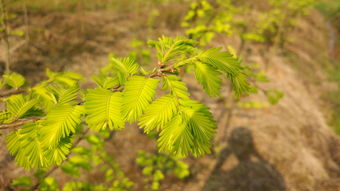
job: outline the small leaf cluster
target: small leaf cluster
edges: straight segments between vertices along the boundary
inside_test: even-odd
[[[107,131],[101,131],[100,134],[95,133],[91,133],[85,136],[86,146],[76,146],[71,150],[72,154],[60,167],[61,171],[64,173],[63,176],[68,176],[72,178],[64,184],[60,190],[60,186],[55,178],[51,176],[47,176],[46,171],[39,169],[35,172],[35,177],[39,183],[38,190],[43,191],[60,191],[58,190],[67,191],[86,190],[93,191],[99,190],[108,191],[127,191],[132,190],[134,184],[130,179],[126,177],[116,160],[107,153],[104,148],[104,139],[108,137],[110,133]],[[33,188],[33,184],[34,182],[33,177],[24,176],[16,178],[12,182],[12,186],[18,189],[28,189]],[[94,184],[82,181],[84,172],[86,172],[85,174],[93,173],[100,174],[104,179],[103,184]]]
[[[146,177],[144,181],[147,183],[145,187],[146,190],[160,190],[160,182],[169,174],[174,174],[177,178],[182,179],[186,178],[190,175],[189,166],[185,163],[177,158],[168,155],[160,154],[151,154],[144,151],[139,151],[136,160],[137,165],[143,168],[142,173]]]
[[[77,74],[67,72],[61,73],[54,73],[47,70],[48,79],[28,90],[26,95],[21,94],[13,95],[3,100],[6,108],[2,113],[7,113],[7,118],[3,121],[6,123],[18,121],[32,117],[39,119],[33,122],[27,123],[20,128],[14,130],[6,137],[7,147],[11,154],[15,156],[17,164],[27,169],[34,168],[45,168],[55,164],[59,164],[66,159],[66,155],[68,155],[72,139],[82,121],[81,117],[84,113],[84,106],[78,105],[75,100],[78,95],[79,88],[77,84],[82,77]],[[13,80],[10,84],[16,84],[16,88],[21,86],[23,83],[22,77],[16,77],[17,75],[10,74],[15,77],[10,78],[4,75],[4,81]]]
[[[266,101],[255,101],[257,100],[239,101],[237,104],[238,107],[248,109],[258,109],[267,108],[278,103],[284,96],[283,92],[276,89],[263,89],[259,87],[257,83],[266,83],[270,82],[270,81],[267,76],[265,71],[261,69],[259,65],[254,63],[248,63],[248,69],[252,71],[249,76],[250,81],[254,81],[254,92],[258,93],[262,92],[266,99]]]
[[[183,27],[187,28],[186,33],[190,38],[195,39],[199,39],[201,45],[206,45],[213,39],[216,34],[221,34],[230,35],[235,32],[234,29],[234,25],[238,22],[234,19],[234,15],[241,11],[236,7],[234,6],[232,0],[217,0],[214,4],[210,1],[206,0],[199,0],[192,3],[191,4],[182,24],[182,28]]]
[[[3,0],[4,1],[0,3],[1,8],[0,11],[0,39],[7,38],[9,37],[7,36],[19,36],[19,37],[24,35],[24,32],[20,30],[11,29],[9,25],[13,20],[17,18],[17,14],[13,13],[9,13],[7,8],[8,4],[12,3],[11,1]]]
[[[10,89],[12,88],[17,89],[24,86],[25,84],[25,79],[22,75],[15,72],[9,72],[11,73],[7,73],[2,76],[2,80],[0,82],[0,89]]]
[[[253,6],[251,1],[217,0],[212,1],[202,0],[198,0],[193,2],[190,6],[182,24],[183,27],[187,28],[186,32],[191,38],[200,40],[202,45],[205,45],[211,41],[217,34],[232,35],[238,35],[243,40],[262,43],[265,42],[273,44],[276,43],[282,43],[285,41],[284,36],[295,26],[296,22],[299,17],[308,13],[310,9],[314,4],[315,0],[270,0],[264,1],[265,8],[258,9]],[[249,15],[253,15],[257,18],[249,18]],[[255,9],[256,14],[252,13]]]

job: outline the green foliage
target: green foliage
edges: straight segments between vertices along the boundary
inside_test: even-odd
[[[117,78],[120,85],[126,84],[125,83],[126,81],[129,76],[137,73],[139,65],[138,67],[138,65],[134,59],[129,57],[125,58],[115,58],[111,53],[109,57],[109,58],[111,62],[110,67],[112,67],[112,71],[114,71],[114,74]]]
[[[12,88],[18,88],[22,87],[25,83],[25,80],[23,76],[17,73],[13,72],[12,72],[8,74],[4,74],[3,77],[4,84]]]
[[[223,52],[218,49],[213,48],[203,52],[198,55],[198,60],[202,62],[203,63],[207,64],[216,69],[217,69],[223,73],[225,73],[232,83],[233,89],[237,97],[239,97],[243,95],[246,95],[250,93],[252,89],[250,85],[247,80],[247,74],[245,68],[242,67],[239,60],[237,59],[231,54],[227,52]]]
[[[137,40],[133,40],[130,45],[132,49],[133,50],[129,53],[129,57],[131,57],[135,59],[141,66],[148,64],[151,60],[151,58],[152,60],[151,55],[152,57],[150,49],[147,48],[147,43],[146,43],[143,41]]]
[[[340,14],[340,2],[338,1],[322,0],[324,1],[318,1],[315,3],[315,7],[322,13],[327,17],[331,19],[333,18],[336,19]]]
[[[74,86],[67,89],[61,88],[59,88],[55,86],[56,87],[51,87],[50,90],[55,92],[56,93],[51,95],[55,95],[54,97],[54,101],[57,105],[64,106],[62,105],[74,104],[72,103],[78,96],[79,88],[78,86]]]
[[[71,145],[68,137],[60,140],[55,146],[47,145],[42,141],[42,137],[40,133],[43,126],[39,121],[34,123],[29,123],[25,125],[20,129],[14,131],[6,137],[7,147],[12,155],[16,155],[15,158],[16,162],[21,166],[27,169],[36,168],[46,168],[50,166],[55,164],[59,164],[66,159],[66,155],[69,153],[69,149]]]
[[[22,127],[11,132],[6,138],[7,147],[12,155],[16,155],[15,159],[19,165],[27,169],[36,168],[47,168],[53,165],[58,165],[65,160],[71,146],[71,139],[75,134],[82,120],[82,115],[84,112],[83,106],[76,105],[75,99],[78,95],[79,89],[77,84],[82,76],[67,72],[61,73],[55,73],[47,71],[49,79],[41,83],[29,90],[28,95],[24,95],[20,94],[11,96],[5,99],[6,109],[2,112],[7,117],[2,123],[9,123],[20,119],[24,121],[26,117],[36,117],[39,121],[24,124]]]
[[[160,182],[169,171],[180,178],[184,178],[189,175],[188,166],[172,157],[201,156],[210,152],[211,143],[217,127],[209,108],[204,105],[192,100],[186,84],[181,77],[183,72],[192,67],[196,78],[208,95],[213,96],[219,96],[223,77],[230,81],[236,96],[248,95],[253,89],[247,80],[248,73],[246,69],[234,55],[218,48],[203,50],[197,47],[197,42],[180,37],[174,39],[163,36],[156,41],[150,41],[150,45],[156,50],[158,60],[157,65],[148,71],[142,68],[133,57],[119,58],[110,53],[108,66],[101,69],[98,75],[92,76],[98,87],[93,89],[81,90],[79,86],[82,76],[71,72],[61,72],[57,73],[47,70],[48,79],[28,89],[21,89],[25,81],[18,77],[11,77],[13,86],[26,93],[14,95],[4,99],[6,108],[0,114],[1,125],[12,125],[18,122],[24,124],[16,127],[6,138],[7,147],[11,154],[15,156],[16,163],[26,169],[37,168],[38,190],[58,190],[59,186],[56,180],[49,176],[48,169],[55,165],[59,165],[62,172],[73,178],[65,185],[62,190],[100,190],[129,191],[135,186],[125,175],[114,158],[104,151],[105,139],[109,138],[113,130],[119,130],[124,128],[126,123],[135,123],[147,133],[158,139],[158,150],[164,153],[153,159],[153,163],[157,163],[157,167],[150,167],[148,162],[144,163],[139,159],[139,165],[145,166],[143,172],[153,177],[149,189],[155,190],[159,189]],[[105,174],[105,184],[91,184],[82,181],[83,171],[100,173]],[[86,140],[87,144],[81,146],[77,145],[82,140]],[[148,156],[138,157],[148,161]],[[5,77],[4,83],[8,84]]]
[[[130,79],[127,82],[123,92],[122,114],[124,117],[126,121],[133,122],[137,120],[142,114],[146,108],[150,103],[153,99],[154,95],[155,95],[159,80],[140,76],[135,76]]]
[[[166,95],[156,100],[150,105],[147,108],[145,112],[141,118],[139,124],[140,128],[144,128],[144,131],[147,133],[155,129],[159,131],[164,128],[164,127],[174,116],[178,111],[178,106],[179,104],[177,100],[174,96],[170,95]]]
[[[14,95],[4,100],[4,102],[7,107],[7,114],[8,122],[14,121],[21,118],[27,114],[37,103],[37,100],[33,99],[31,99],[28,97],[26,96],[25,98],[23,95],[19,94],[20,95]]]
[[[269,103],[273,104],[277,104],[278,103],[280,99],[282,99],[284,95],[283,92],[281,92],[277,90],[267,90],[265,93],[266,96]]]
[[[157,51],[157,56],[159,60],[159,62],[164,64],[170,61],[177,62],[182,60],[185,55],[185,54],[189,53],[193,50],[193,46],[195,43],[194,41],[180,37],[178,37],[174,39],[163,36],[162,37],[157,40],[159,41],[149,41],[150,46],[154,47]]]
[[[144,151],[139,151],[136,160],[137,165],[143,168],[142,172],[145,177],[145,183],[146,181],[145,190],[159,190],[161,181],[169,174],[174,174],[177,178],[182,179],[186,178],[190,175],[189,166],[185,163],[177,158],[162,154],[155,154],[153,155]]]
[[[160,136],[158,143],[160,150],[169,153],[179,156],[187,156],[191,152],[196,156],[200,156],[206,153],[209,153],[210,143],[211,138],[212,138],[216,128],[216,124],[208,108],[203,105],[191,100],[180,100],[179,112],[165,125],[164,130],[161,131]]]
[[[104,147],[103,137],[97,134],[92,133],[85,137],[90,146],[89,147],[79,146],[76,147],[72,150],[73,156],[69,158],[69,160],[60,167],[68,175],[80,179],[75,181],[71,181],[64,185],[63,190],[77,190],[81,189],[90,190],[110,190],[127,191],[131,190],[133,186],[133,182],[126,177],[124,173],[120,168],[119,164],[116,162],[114,158],[110,156],[105,152]],[[89,172],[94,171],[98,171],[102,173],[105,178],[105,184],[92,184],[80,181],[81,179],[81,173],[84,170]]]
[[[82,119],[81,116],[84,111],[83,107],[78,105],[74,106],[68,105],[58,105],[47,114],[46,119],[42,123],[43,127],[41,129],[41,134],[43,143],[50,148],[54,147],[59,144],[60,139],[65,138],[75,133]]]
[[[61,72],[57,73],[53,72],[48,69],[46,71],[46,75],[47,75],[49,79],[46,82],[46,83],[55,82],[60,84],[64,86],[73,87],[77,85],[80,80],[82,80],[83,77],[79,74],[72,72]]]
[[[41,182],[41,184],[39,188],[40,191],[59,191],[59,189],[57,181],[56,182],[55,178],[51,177],[48,177],[44,178]]]
[[[190,38],[194,39],[198,39],[201,45],[205,45],[213,39],[216,34],[222,34],[229,35],[233,33],[233,27],[236,23],[234,18],[234,15],[240,11],[233,4],[233,0],[221,0],[213,1],[203,0],[199,0],[192,3],[186,15],[182,24],[183,27],[187,28],[186,33]]]
[[[199,62],[196,62],[194,72],[195,72],[195,76],[197,80],[202,86],[209,96],[218,96],[220,92],[221,87],[221,83],[222,81],[220,77],[218,77],[222,74],[220,72],[215,70],[214,68],[209,65],[204,64]]]
[[[85,107],[88,115],[87,118],[87,122],[91,128],[95,129],[100,130],[107,128],[111,129],[121,129],[124,127],[124,123],[123,118],[121,113],[122,107],[122,100],[123,100],[121,92],[114,92],[99,88],[97,89],[89,90],[85,97]]]
[[[72,180],[68,181],[61,189],[56,179],[50,176],[47,176],[46,172],[38,169],[35,174],[35,175],[39,182],[38,190],[43,191],[57,191],[61,190],[65,191],[72,190],[84,190],[95,191],[99,190],[108,191],[128,191],[132,190],[134,184],[131,180],[127,178],[114,158],[105,153],[103,137],[95,133],[91,133],[84,138],[88,142],[87,146],[77,146],[72,149],[72,155],[60,167],[63,173],[63,176],[68,176],[72,177]],[[83,171],[90,173],[94,172],[103,174],[101,175],[105,177],[105,182],[102,184],[94,184],[83,181],[83,176],[82,178]],[[13,180],[12,185],[17,188],[24,188],[27,190],[31,190],[32,186],[32,178],[23,176]]]
[[[185,17],[182,26],[186,28],[186,32],[189,37],[193,39],[199,40],[201,45],[207,45],[217,34],[228,35],[236,35],[241,38],[242,44],[246,41],[253,42],[268,43],[273,45],[278,42],[281,46],[286,41],[285,37],[288,33],[295,25],[298,18],[308,13],[309,9],[313,6],[315,0],[269,0],[263,1],[261,8],[257,8],[251,1],[221,0],[208,1],[206,0],[197,0],[191,4]],[[254,18],[249,18],[249,15],[254,15]],[[318,6],[323,10],[322,4]]]
[[[163,90],[169,90],[171,95],[177,98],[184,99],[191,99],[189,98],[190,94],[188,92],[188,88],[187,88],[185,83],[181,81],[179,77],[172,75],[168,75],[170,76],[164,76],[163,79]]]
[[[21,176],[23,177],[19,177],[13,180],[11,184],[11,185],[15,187],[18,186],[31,186],[33,184],[32,181],[31,177],[25,176]]]
[[[340,92],[340,62],[339,62],[330,63],[334,66],[328,71],[328,76],[331,81],[338,87],[328,91],[326,95],[330,105],[332,106],[331,108],[332,114],[331,112],[331,117],[329,122],[331,127],[332,127],[337,134],[340,134],[340,98],[339,100]]]

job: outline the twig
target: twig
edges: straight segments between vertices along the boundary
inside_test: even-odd
[[[43,117],[37,116],[33,116],[35,117],[30,117],[17,120],[13,122],[5,124],[1,124],[0,126],[0,130],[14,128],[21,126],[28,123],[36,121],[41,119]]]
[[[27,91],[27,89],[25,89],[19,88],[21,89],[16,89],[4,90],[0,91],[0,98],[6,97],[16,94],[23,93]]]
[[[229,128],[232,120],[233,115],[233,111],[234,111],[236,107],[235,106],[235,100],[232,95],[232,87],[230,87],[229,92],[229,96],[223,100],[225,105],[226,102],[228,105],[227,115],[226,122],[224,126],[221,131],[221,135],[222,135],[221,139],[217,140],[217,142],[223,142],[223,141],[225,137],[226,132]],[[225,109],[224,109],[221,114],[219,118],[225,117],[224,116],[225,112]]]
[[[24,2],[23,5],[24,14],[25,30],[26,30],[25,35],[25,41],[29,42],[28,41],[30,40],[29,33],[29,29],[28,18],[28,14],[26,2]]]
[[[16,44],[15,46],[11,47],[10,51],[9,49],[10,54],[14,52],[18,49],[25,45],[28,41],[26,39],[24,40],[23,40],[17,43]]]
[[[161,77],[165,75],[164,73],[171,73],[175,72],[175,69],[171,66],[170,66],[163,68],[159,68],[155,71],[152,73],[148,75],[148,77],[153,78],[157,77]],[[162,66],[164,65],[159,65]]]
[[[8,19],[8,15],[6,6],[4,0],[0,0],[1,15],[2,19],[2,26],[4,29],[4,39],[6,46],[6,59],[5,68],[5,72],[9,72],[10,70],[10,49],[9,36]]]

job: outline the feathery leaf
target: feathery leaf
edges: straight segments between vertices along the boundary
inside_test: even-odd
[[[179,57],[180,58],[186,54],[191,52],[194,49],[193,46],[195,43],[195,41],[180,37],[178,37],[174,39],[168,37],[162,36],[162,37],[157,40],[159,41],[150,41],[149,44],[154,47],[155,47],[157,51],[157,55],[160,62],[163,63],[170,61],[177,61]]]
[[[54,164],[59,165],[65,160],[68,158],[66,156],[70,153],[71,143],[69,136],[64,138],[62,138],[54,148],[47,149],[46,148],[45,153],[47,160],[52,161],[53,161]]]
[[[55,164],[61,164],[62,161],[65,160],[71,146],[69,137],[63,138],[56,146],[52,148],[48,148],[42,143],[41,138],[40,131],[43,125],[39,122],[32,123],[26,124],[20,129],[14,131],[9,134],[6,138],[7,147],[11,154],[12,155],[16,155],[15,159],[18,165],[24,167],[25,169],[38,168],[47,168]]]
[[[19,94],[18,95],[14,95],[10,97],[5,100],[5,103],[7,107],[7,111],[9,112],[12,117],[13,121],[22,117],[32,108],[37,104],[37,100],[33,99],[31,100],[27,100],[23,95]]]
[[[230,75],[234,75],[238,73],[242,68],[238,59],[234,58],[233,55],[228,52],[224,51],[223,50],[222,52],[220,48],[212,48],[200,53],[197,57],[198,57],[198,60],[202,62],[210,65]]]
[[[221,79],[219,76],[221,73],[217,71],[212,67],[208,65],[199,62],[195,62],[195,68],[194,73],[195,71],[195,76],[197,80],[202,86],[208,95],[213,96],[217,96],[220,94],[221,84]]]
[[[114,92],[99,88],[97,89],[89,90],[85,97],[85,103],[86,113],[88,114],[87,118],[87,122],[91,128],[99,130],[108,128],[111,129],[120,129],[124,128],[124,123],[123,118],[121,113],[122,105],[122,92]]]
[[[56,82],[63,85],[67,87],[72,87],[76,85],[83,77],[79,74],[72,72],[52,72],[51,70],[47,69],[46,72],[46,74],[49,78],[48,82]]]
[[[3,75],[4,83],[13,88],[18,88],[24,85],[25,81],[25,78],[20,74],[13,72],[9,73],[11,74],[5,74]]]
[[[135,60],[131,57],[121,58],[115,58],[111,53],[109,57],[111,63],[110,65],[112,68],[115,75],[116,75],[120,85],[125,84],[126,81],[128,76],[131,75],[136,74],[138,71],[138,67],[139,67]]]
[[[194,156],[199,156],[210,152],[209,147],[210,149],[211,144],[210,143],[216,128],[216,123],[213,119],[212,115],[209,111],[207,107],[194,101],[190,100],[182,100],[178,115],[175,116],[165,127],[160,134],[160,138],[158,139],[158,143],[160,150],[166,152],[180,156],[186,156],[190,153],[193,153]]]
[[[251,88],[249,83],[247,80],[246,70],[241,65],[239,60],[233,57],[233,55],[228,52],[224,51],[220,51],[220,48],[212,48],[197,55],[197,59],[201,62],[209,65],[219,70],[224,73],[226,73],[228,78],[231,80],[233,88],[237,97],[238,96],[246,95],[250,92],[252,88]]]
[[[63,91],[59,93],[58,98],[58,102],[56,102],[60,105],[70,104],[72,102],[77,98],[79,90],[79,87],[78,86],[75,86],[71,87],[67,89],[63,89]]]
[[[190,94],[188,93],[188,89],[183,81],[180,81],[180,78],[176,76],[173,75],[163,76],[163,89],[168,89],[170,90],[170,94],[178,98],[187,99],[189,99]]]
[[[48,113],[47,118],[43,123],[43,127],[41,129],[41,136],[43,144],[50,148],[56,146],[59,142],[61,138],[65,138],[71,135],[71,133],[75,133],[78,126],[81,122],[81,114],[85,112],[84,111],[83,106],[59,105],[54,108]]]
[[[139,124],[140,128],[144,128],[144,131],[148,133],[149,132],[156,128],[157,131],[163,129],[166,124],[171,120],[173,116],[177,114],[178,106],[178,102],[176,98],[170,95],[168,95],[160,98],[154,101],[152,104],[148,106],[145,112],[140,119],[140,120]]]
[[[192,146],[193,146],[193,140],[194,138],[190,131],[191,131],[190,127],[187,126],[186,123],[181,115],[179,114],[174,117],[165,127],[161,132],[158,141],[159,150],[165,152],[173,154],[177,156],[187,156],[190,151]]]
[[[108,89],[113,87],[120,84],[119,83],[119,82],[117,78],[108,76],[109,75],[101,74],[97,74],[99,75],[94,75],[93,74],[92,79],[95,81],[98,86],[104,89]]]
[[[39,140],[39,133],[38,135],[39,126],[35,123],[30,123],[25,125],[21,129],[13,131],[6,139],[8,149],[12,155],[16,155],[15,159],[18,165],[23,167],[26,169],[30,169],[35,167],[40,168],[46,167],[50,165],[50,161],[47,160],[44,154],[42,145]]]
[[[123,115],[126,120],[130,122],[136,121],[142,114],[145,109],[150,103],[153,99],[155,94],[156,89],[158,85],[159,80],[140,76],[134,76],[129,79],[126,83],[125,90],[124,88],[123,95],[123,104],[122,109]]]

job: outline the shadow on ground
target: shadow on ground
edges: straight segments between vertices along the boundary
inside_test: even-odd
[[[267,161],[260,155],[258,153],[254,145],[251,132],[246,128],[239,127],[233,130],[227,140],[229,146],[222,150],[221,154],[210,176],[203,189],[203,191],[285,191],[286,187],[282,175]],[[229,170],[223,170],[222,167],[225,162],[232,154],[236,156],[238,163],[235,167]]]

